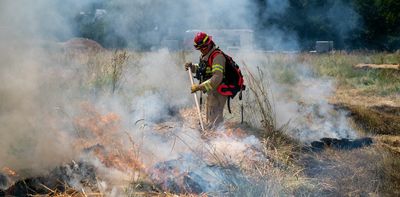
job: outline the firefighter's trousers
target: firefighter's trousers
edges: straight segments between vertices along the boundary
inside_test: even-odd
[[[224,108],[227,98],[226,96],[223,96],[215,90],[211,90],[211,91],[207,93],[206,104],[206,125],[209,129],[210,128],[216,127],[223,122],[223,114]]]

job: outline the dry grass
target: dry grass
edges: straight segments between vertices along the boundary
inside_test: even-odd
[[[246,101],[245,106],[248,116],[248,131],[258,137],[262,143],[262,148],[261,152],[265,159],[239,166],[241,170],[252,178],[251,184],[238,185],[233,191],[235,196],[283,196],[287,195],[304,196],[318,196],[322,195],[335,196],[392,195],[400,195],[400,178],[398,172],[400,168],[400,156],[392,150],[388,150],[387,145],[394,147],[398,142],[389,137],[380,139],[382,144],[376,146],[350,151],[344,151],[328,150],[318,154],[302,152],[300,143],[284,134],[287,124],[282,127],[277,127],[274,109],[274,102],[263,71],[259,68],[255,74],[246,69],[245,76],[247,80]],[[349,86],[362,89],[362,93],[377,91],[382,94],[380,87],[387,85],[384,89],[386,93],[391,95],[395,94],[397,82],[394,74],[378,71],[353,71],[351,66],[362,61],[368,63],[362,54],[342,54],[315,56],[303,54],[297,59],[278,54],[279,55],[271,55],[271,64],[277,63],[288,65],[297,61],[309,63],[322,75],[336,77],[343,82],[343,87]],[[86,65],[87,71],[82,77],[80,84],[88,89],[116,94],[123,83],[123,74],[129,69],[138,69],[135,61],[147,54],[121,51],[87,54],[75,54],[74,58],[61,58],[65,65]],[[361,121],[365,129],[376,134],[398,134],[400,121],[399,117],[372,110],[354,106],[351,110],[354,114],[355,119]],[[126,188],[126,193],[131,196],[175,196],[177,195],[162,191],[147,179],[133,181],[130,187]],[[290,84],[296,83],[296,76],[287,65],[283,71],[273,71],[280,82]],[[370,63],[390,63],[373,54],[366,57],[372,59]],[[80,191],[72,194],[67,192],[61,193],[57,196],[83,196],[88,195]],[[185,62],[185,53],[173,54],[181,63]],[[179,196],[195,196],[191,194],[183,194]],[[381,57],[391,56],[389,54],[385,54]],[[390,80],[394,80],[394,84],[390,84]],[[398,56],[393,56],[394,61]],[[387,75],[389,79],[383,79]]]
[[[397,70],[373,69],[366,69],[362,70],[352,68],[359,63],[382,64],[398,64],[400,60],[399,54],[376,53],[369,54],[361,53],[353,53],[349,54],[337,53],[338,54],[322,55],[317,56],[309,55],[304,55],[300,56],[301,60],[308,63],[313,66],[320,75],[333,77],[339,81],[338,94],[333,97],[331,102],[343,106],[350,111],[354,122],[367,133],[374,135],[388,134],[399,135],[400,127],[400,117],[398,113],[400,89],[400,74]],[[355,195],[388,195],[388,196],[399,195],[399,177],[396,169],[400,169],[400,157],[396,152],[398,147],[396,138],[398,136],[392,136],[380,137],[375,138],[378,145],[371,148],[340,153],[333,152],[331,155],[327,155],[327,158],[333,158],[344,165],[352,176],[348,177],[337,177],[331,180],[341,184],[335,186],[334,188],[340,189],[340,193],[352,196]],[[343,171],[340,166],[332,166],[333,170],[338,169],[333,175],[339,175]],[[360,181],[360,179],[365,179],[375,181],[369,183]],[[364,162],[359,165],[359,161]]]
[[[382,181],[383,183],[382,175],[383,175],[382,171],[385,167],[382,161],[383,157],[382,152],[374,147],[369,147],[361,149],[357,149],[349,151],[333,150],[328,149],[321,153],[309,155],[303,158],[302,162],[305,164],[305,174],[326,187],[324,189],[319,191],[322,195],[345,196],[352,196],[375,195],[382,194]]]
[[[126,69],[129,56],[126,51],[115,51],[113,52],[103,53],[99,53],[89,57],[87,64],[87,75],[89,78],[89,85],[95,87],[95,89],[106,91],[108,88],[113,95],[117,91],[121,84],[123,75]]]
[[[398,153],[394,153],[391,151],[387,151],[387,149],[382,149],[381,154],[382,158],[379,162],[380,166],[381,174],[380,174],[382,182],[380,183],[381,185],[381,190],[382,194],[386,194],[389,196],[398,196],[400,193],[400,173],[399,175],[398,171],[400,168],[400,157]]]
[[[135,52],[130,52],[122,50],[108,51],[94,51],[90,50],[84,51],[78,51],[73,50],[60,53],[53,52],[51,56],[49,57],[50,61],[59,65],[65,70],[69,70],[75,73],[70,77],[73,79],[63,79],[66,80],[70,80],[69,84],[75,83],[83,93],[92,91],[97,92],[102,92],[110,94],[114,94],[115,92],[120,90],[124,82],[124,74],[127,72],[128,64],[134,65],[137,58],[140,54]]]
[[[270,95],[265,94],[266,88],[262,84],[268,84],[261,80],[263,75],[259,69],[256,77],[252,74],[247,74],[247,79],[250,79],[250,93],[255,99],[250,103],[256,104],[252,113],[257,121],[266,121],[267,125],[262,123],[263,129],[261,136],[270,141],[265,147],[270,150],[274,149],[280,154],[275,154],[274,158],[279,161],[286,157],[292,168],[300,170],[295,176],[299,178],[298,187],[292,187],[289,193],[300,195],[356,196],[363,195],[399,195],[399,180],[396,169],[400,169],[399,163],[400,157],[392,151],[397,151],[397,147],[393,148],[397,141],[393,141],[391,136],[385,141],[384,148],[377,146],[350,151],[340,151],[330,150],[320,153],[305,156],[298,150],[299,144],[281,133],[275,126],[273,116],[274,112],[268,99]],[[344,92],[347,87],[360,90],[357,95],[383,95],[391,101],[399,102],[392,98],[398,98],[399,79],[398,74],[385,71],[355,71],[352,66],[365,59],[365,54],[342,54],[315,56],[301,54],[296,61],[300,60],[314,67],[320,74],[335,77],[341,81],[340,86]],[[373,105],[352,105],[350,111],[352,111],[355,122],[359,123],[365,131],[375,134],[399,134],[400,129],[399,125],[400,121],[398,114],[389,113],[385,110]],[[289,70],[276,73],[272,71],[281,83],[291,84],[296,83],[296,79]],[[274,61],[281,65],[296,64],[292,58],[277,56]],[[385,63],[383,58],[378,58],[373,54],[366,58],[377,58],[372,62],[381,61]],[[287,177],[291,170],[282,171],[278,177]],[[361,80],[373,80],[375,83],[365,84],[360,84]],[[282,181],[281,185],[287,186],[292,183]],[[383,54],[378,57],[387,57],[391,54]],[[277,138],[275,133],[280,133]]]
[[[250,165],[240,167],[244,170],[261,184],[247,189],[253,190],[264,185],[263,196],[290,195],[310,195],[318,190],[307,177],[303,176],[303,167],[297,164],[294,156],[301,145],[295,140],[286,135],[285,132],[288,128],[289,122],[281,127],[277,127],[273,96],[269,87],[269,83],[262,69],[257,68],[257,73],[252,73],[244,62],[244,74],[246,79],[247,87],[245,94],[245,106],[247,118],[250,127],[247,130],[262,140],[263,149],[262,152],[267,161],[259,161],[255,162]],[[247,194],[253,194],[251,192]]]
[[[257,115],[250,120],[255,120],[260,122],[263,129],[264,128],[266,133],[275,133],[279,131],[276,127],[276,122],[274,109],[271,102],[271,95],[267,94],[269,92],[262,79],[265,79],[263,72],[259,67],[258,69],[258,75],[254,76],[250,70],[246,69],[247,73],[248,83],[248,87],[251,91],[247,91],[252,95],[249,95],[248,107]],[[255,104],[257,105],[255,107],[251,107],[251,104]],[[249,113],[252,114],[254,113]]]
[[[394,157],[400,157],[400,136],[383,135],[381,136],[376,136],[375,138],[379,145],[386,149],[387,149],[392,153]]]
[[[394,195],[400,193],[399,185],[400,179],[396,172],[400,167],[399,157],[394,153],[390,152],[387,148],[373,147],[350,151],[341,151],[329,150],[321,153],[302,155],[300,143],[283,134],[286,127],[277,128],[275,117],[273,98],[270,92],[266,78],[262,70],[258,69],[256,73],[251,73],[247,68],[245,73],[248,87],[245,108],[250,116],[248,117],[249,129],[262,140],[263,148],[262,153],[268,160],[240,166],[240,169],[254,179],[251,185],[247,184],[240,185],[233,190],[237,196],[294,195],[306,196],[311,195],[329,195],[346,196],[369,195]],[[397,86],[395,75],[382,71],[353,71],[352,66],[364,59],[361,54],[342,54],[315,56],[303,54],[297,59],[289,58],[285,55],[273,55],[272,61],[287,65],[300,60],[313,66],[320,74],[335,77],[341,81],[341,87],[351,87],[361,90],[361,94],[382,94],[394,95]],[[106,57],[95,56],[89,62],[90,86],[101,87],[111,87],[112,93],[116,90],[124,69],[124,65],[129,55],[125,52]],[[356,121],[360,121],[365,129],[375,133],[388,133],[392,134],[398,132],[398,117],[356,106],[351,107]],[[148,195],[153,196],[171,196],[175,194],[165,193],[148,181],[135,181],[130,189],[136,188],[128,193],[134,196]],[[296,83],[296,73],[291,72],[290,66],[283,70],[279,71],[272,71],[280,82],[290,84]],[[186,53],[178,53],[176,58],[185,60]],[[383,93],[379,88],[387,85],[383,90],[388,92]],[[396,82],[390,85],[390,80],[394,80]],[[180,196],[191,196],[191,194],[183,194]],[[313,163],[305,163],[307,159]],[[385,144],[391,144],[386,139]],[[374,83],[365,83],[370,80]],[[114,59],[124,60],[119,62]],[[383,61],[377,57],[376,60]],[[388,80],[383,78],[388,76]]]
[[[387,69],[400,70],[400,65],[398,64],[358,64],[354,66],[355,68],[362,69]]]
[[[355,121],[361,127],[368,133],[376,135],[377,134],[385,134],[400,135],[400,116],[395,114],[387,113],[383,111],[368,107],[360,106],[350,106],[352,105],[346,107],[352,112],[351,116]]]
[[[340,85],[361,90],[363,94],[370,95],[380,95],[382,96],[399,95],[400,89],[400,72],[389,69],[379,69],[364,70],[354,69],[354,66],[361,63],[382,64],[399,64],[400,60],[400,54],[374,53],[370,54],[364,53],[334,53],[336,54],[318,55],[313,55],[303,54],[299,56],[299,61],[310,64],[321,76],[327,76],[336,78]]]

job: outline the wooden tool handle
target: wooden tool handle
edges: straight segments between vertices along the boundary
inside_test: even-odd
[[[202,119],[200,108],[197,97],[197,94],[195,93],[193,94],[194,96],[195,101],[198,114],[200,121],[201,128],[203,132],[205,131]],[[192,87],[194,84],[193,78],[190,66],[188,69],[188,72]]]

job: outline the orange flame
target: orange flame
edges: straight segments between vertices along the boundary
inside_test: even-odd
[[[8,167],[3,167],[2,169],[3,173],[7,174],[9,176],[14,176],[14,177],[19,175],[12,169]]]
[[[132,147],[126,147],[123,141],[126,136],[121,130],[121,118],[116,112],[110,112],[103,114],[99,113],[95,107],[89,103],[84,103],[81,105],[83,113],[74,119],[75,126],[79,131],[84,133],[83,137],[77,140],[76,144],[82,145],[86,146],[83,148],[93,147],[94,145],[98,145],[103,148],[96,148],[92,149],[96,157],[106,166],[115,168],[124,171],[136,171],[146,169],[135,153],[135,147],[132,141]]]

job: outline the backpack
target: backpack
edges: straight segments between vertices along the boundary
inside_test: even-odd
[[[228,97],[227,101],[228,109],[229,113],[231,113],[230,104],[230,99],[233,99],[239,92],[239,100],[242,100],[242,91],[245,90],[244,79],[240,69],[237,63],[229,56],[223,52],[219,49],[215,49],[210,55],[208,59],[208,66],[212,66],[213,59],[219,54],[222,54],[225,58],[226,59],[224,76],[222,83],[217,87],[217,91],[222,95]]]

